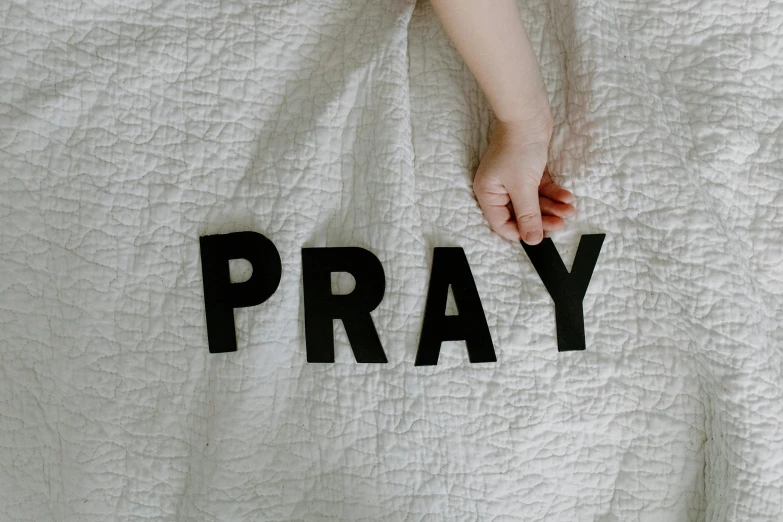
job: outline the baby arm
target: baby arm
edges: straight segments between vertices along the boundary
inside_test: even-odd
[[[510,240],[523,240],[530,245],[540,243],[544,233],[564,228],[564,219],[575,214],[572,194],[554,183],[545,171],[553,123],[544,82],[535,56],[521,20],[515,0],[431,0],[435,10],[455,46],[476,78],[494,111],[497,120],[487,150],[481,159],[472,187],[483,212],[493,231]]]

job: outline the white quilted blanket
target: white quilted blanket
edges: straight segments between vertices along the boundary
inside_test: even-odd
[[[521,248],[491,234],[471,194],[470,179],[484,148],[492,113],[425,1],[407,0],[134,0],[5,0],[0,12],[0,520],[425,520],[620,521],[783,520],[783,96],[783,5],[774,1],[694,0],[524,0],[523,13],[547,82],[556,121],[550,168],[576,196],[580,214],[555,241],[568,266],[582,233],[608,234],[584,302],[587,351],[557,353],[552,301]],[[373,315],[389,364],[355,364],[343,327],[337,326],[336,364],[305,363],[300,248],[313,246],[360,246],[375,252],[386,268],[387,294]],[[198,238],[202,235],[244,230],[260,231],[276,243],[284,265],[281,285],[266,304],[236,310],[237,353],[208,354]],[[470,262],[495,345],[498,363],[469,364],[464,342],[444,343],[438,366],[414,367],[432,255],[435,246],[462,246]]]

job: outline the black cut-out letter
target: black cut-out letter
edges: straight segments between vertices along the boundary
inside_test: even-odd
[[[213,353],[233,352],[237,350],[234,316],[233,309],[257,305],[266,301],[277,289],[281,279],[282,268],[280,256],[274,244],[262,234],[250,231],[204,236],[200,237],[200,246],[209,351]],[[247,281],[240,283],[231,283],[230,278],[229,263],[230,259],[245,259],[252,265],[252,275]]]
[[[386,357],[370,314],[382,301],[385,291],[385,274],[381,263],[375,255],[364,249],[356,247],[341,247],[337,248],[302,248],[302,257],[306,348],[308,363],[331,363],[335,362],[333,327],[333,320],[341,319],[356,361],[360,363],[387,363]],[[333,295],[331,289],[331,276],[332,272],[348,272],[355,280],[355,288],[351,293],[344,295]]]
[[[470,363],[496,362],[496,357],[490,333],[480,298],[469,264],[463,249],[458,247],[436,247],[434,253],[431,274],[420,340],[415,365],[437,365],[442,342],[462,340],[466,342]],[[458,315],[445,316],[449,285],[451,287]]]
[[[582,303],[606,234],[589,234],[581,237],[570,274],[567,270],[551,238],[545,238],[540,244],[533,246],[521,242],[526,253],[553,300],[555,305],[555,317],[559,352],[585,350],[584,316]]]

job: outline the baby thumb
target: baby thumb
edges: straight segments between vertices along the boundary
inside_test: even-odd
[[[509,190],[510,197],[515,215],[520,238],[527,244],[534,245],[540,243],[543,238],[543,230],[538,191],[538,182],[532,177],[521,179],[519,184]]]

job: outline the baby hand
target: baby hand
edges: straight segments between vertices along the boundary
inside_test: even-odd
[[[545,118],[539,123],[514,124],[497,121],[486,152],[481,159],[473,184],[473,189],[482,210],[491,228],[504,238],[515,241],[520,239],[531,245],[538,244],[546,233],[562,229],[565,225],[564,219],[575,215],[573,195],[553,182],[546,169],[551,131],[551,123]]]

